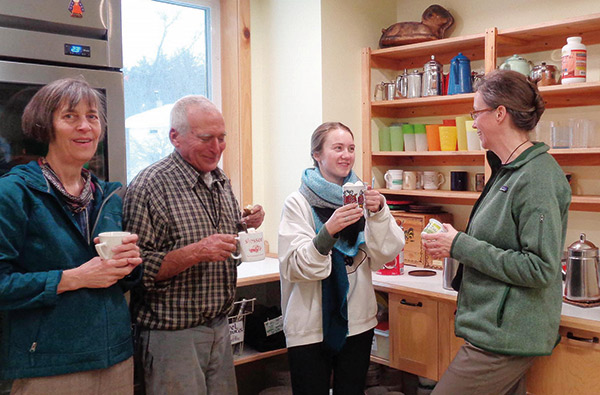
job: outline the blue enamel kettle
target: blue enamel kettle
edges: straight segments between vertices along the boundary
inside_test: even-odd
[[[460,52],[458,55],[451,59],[450,70],[448,81],[448,88],[447,95],[466,93],[472,93],[470,60]]]

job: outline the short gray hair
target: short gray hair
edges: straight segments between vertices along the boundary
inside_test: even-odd
[[[189,95],[181,98],[174,104],[170,114],[170,128],[175,130],[183,135],[188,132],[190,128],[187,116],[187,111],[190,106],[197,106],[207,110],[211,110],[218,111],[218,109],[210,100],[203,96],[199,95]]]
[[[106,117],[104,105],[104,97],[87,82],[81,77],[79,78],[66,78],[57,80],[50,83],[41,88],[33,97],[24,109],[22,117],[22,129],[25,135],[38,141],[47,144],[54,140],[55,134],[53,123],[53,113],[64,105],[71,109],[75,108],[82,101],[86,102],[89,106],[97,109],[99,118],[101,122],[102,138],[106,123]]]

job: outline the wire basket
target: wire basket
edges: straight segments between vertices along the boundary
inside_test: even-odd
[[[242,354],[244,345],[244,340],[245,320],[246,316],[254,312],[254,305],[257,298],[245,299],[234,302],[232,312],[228,318],[230,339],[231,341],[233,355],[238,356]]]

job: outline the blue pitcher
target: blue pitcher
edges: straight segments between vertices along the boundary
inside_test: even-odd
[[[470,60],[460,52],[458,55],[451,60],[447,95],[466,93],[472,93]]]

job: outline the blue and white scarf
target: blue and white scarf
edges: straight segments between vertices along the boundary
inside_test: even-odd
[[[336,235],[331,235],[339,238],[332,249],[332,269],[329,277],[322,281],[322,308],[323,332],[324,344],[336,353],[340,351],[344,344],[348,331],[348,311],[347,298],[349,283],[345,264],[352,264],[353,258],[358,254],[360,245],[365,243],[364,232],[364,217],[357,222],[347,227]],[[318,233],[336,209],[343,205],[343,195],[341,186],[327,181],[321,174],[318,168],[309,168],[304,171],[302,178],[302,183],[299,191],[307,200],[311,206],[315,225],[315,232]],[[344,179],[343,183],[360,181],[352,170],[349,175]]]

